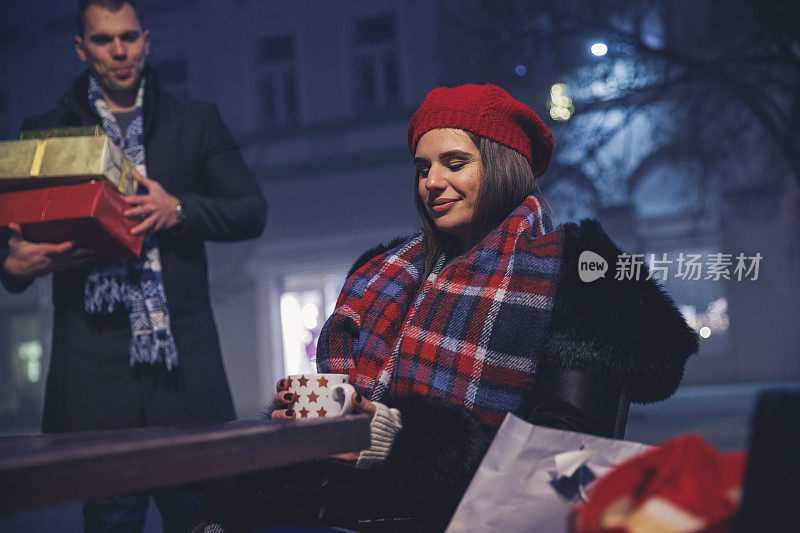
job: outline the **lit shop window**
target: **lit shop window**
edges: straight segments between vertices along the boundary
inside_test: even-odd
[[[42,346],[40,340],[33,340],[20,343],[17,350],[18,363],[22,374],[22,380],[26,380],[29,383],[36,383],[40,381],[41,375]]]
[[[0,432],[5,430],[20,431],[28,431],[36,428],[40,422],[44,372],[43,365],[43,349],[42,338],[44,334],[40,328],[37,313],[15,311],[0,326]]]
[[[336,300],[345,278],[340,274],[299,274],[284,277],[283,290],[280,297],[280,311],[282,335],[284,369],[286,375],[316,372],[316,352],[319,336],[326,319],[333,312]]]
[[[261,65],[261,94],[263,109],[263,115],[266,125],[270,128],[289,125],[297,123],[299,114],[296,77],[294,39],[290,36],[283,36],[263,39],[259,44],[259,58]]]
[[[42,358],[43,352],[37,315],[33,313],[18,313],[7,322],[7,342],[5,347],[7,356],[2,366],[3,371],[1,377],[5,385],[17,389],[23,389],[29,385],[38,383],[42,376]]]
[[[356,22],[355,43],[357,98],[357,108],[363,112],[390,108],[398,106],[400,92],[397,54],[395,20],[392,14],[361,19]]]

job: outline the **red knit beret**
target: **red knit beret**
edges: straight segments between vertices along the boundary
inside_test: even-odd
[[[530,107],[514,99],[502,88],[492,85],[477,85],[471,84],[451,88],[439,87],[430,92],[412,118],[408,130],[408,143],[413,157],[419,139],[428,131],[439,128],[451,128],[464,130],[486,137],[511,148],[525,156],[531,166],[535,177],[539,177],[547,168],[553,151],[553,140],[552,133]]]

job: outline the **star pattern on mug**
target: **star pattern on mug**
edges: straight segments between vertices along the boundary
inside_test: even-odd
[[[302,407],[299,411],[301,418],[307,418],[310,411],[308,410],[304,407]]]
[[[323,376],[317,379],[318,382],[320,387],[328,387],[328,380]]]
[[[308,395],[308,399],[309,403],[316,403],[316,402],[319,397],[319,395],[312,391]]]
[[[327,411],[323,408],[325,407],[321,407],[318,411],[317,409],[317,413],[319,417],[324,417],[327,415]]]
[[[299,377],[301,378],[298,378],[299,385],[300,387],[307,386],[307,384],[309,380],[307,377],[303,376]]]

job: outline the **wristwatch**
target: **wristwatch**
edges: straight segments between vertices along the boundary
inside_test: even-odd
[[[176,226],[181,226],[185,220],[186,216],[183,203],[180,200],[175,209],[177,220]]]

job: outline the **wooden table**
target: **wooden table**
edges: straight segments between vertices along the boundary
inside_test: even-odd
[[[178,426],[5,437],[0,438],[0,514],[13,513],[45,506],[196,482],[326,457],[330,454],[360,450],[369,446],[369,416],[358,415],[298,422],[246,421],[209,425]]]

